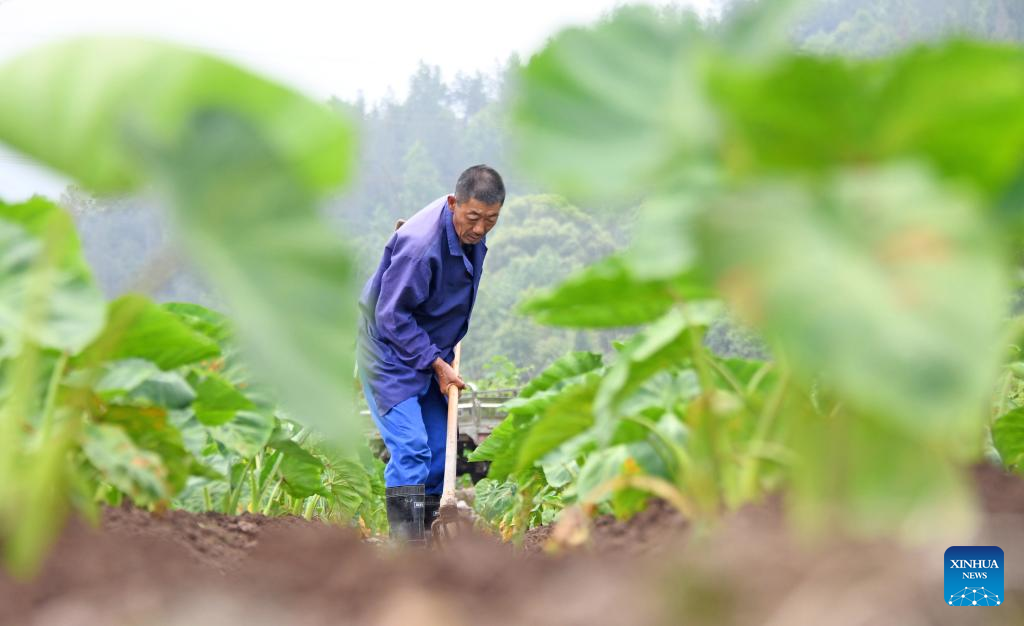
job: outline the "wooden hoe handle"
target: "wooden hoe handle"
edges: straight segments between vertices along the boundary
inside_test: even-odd
[[[443,489],[440,503],[440,507],[456,506],[454,490],[455,484],[459,399],[459,389],[454,384],[450,384],[447,390],[448,401],[447,430]],[[461,341],[456,345],[452,367],[458,377],[461,357]]]

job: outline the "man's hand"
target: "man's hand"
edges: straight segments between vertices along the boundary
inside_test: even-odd
[[[447,396],[449,386],[454,384],[457,388],[461,390],[465,388],[465,384],[455,371],[449,364],[439,357],[433,363],[433,368],[437,378],[442,395]]]

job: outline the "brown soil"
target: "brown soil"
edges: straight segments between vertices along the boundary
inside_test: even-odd
[[[975,470],[977,490],[986,514],[976,535],[909,548],[885,542],[830,541],[813,543],[784,529],[779,501],[745,508],[712,534],[696,532],[671,507],[657,502],[627,523],[599,517],[589,526],[587,548],[549,555],[540,551],[555,531],[549,528],[531,531],[521,552],[484,537],[469,537],[444,551],[410,552],[366,544],[352,532],[294,518],[232,517],[174,511],[157,516],[132,508],[108,510],[99,531],[77,521],[70,523],[37,578],[22,584],[0,575],[0,624],[24,626],[248,624],[412,624],[429,626],[435,624],[704,624],[837,625],[1024,624],[1024,480],[987,468]],[[1002,546],[1006,556],[1006,600],[1002,607],[980,610],[949,607],[942,602],[942,553],[951,543]]]

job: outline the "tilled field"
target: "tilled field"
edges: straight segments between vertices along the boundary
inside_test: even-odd
[[[837,625],[1024,624],[1024,481],[988,468],[976,470],[977,490],[985,512],[978,535],[963,538],[963,545],[1001,545],[1006,555],[1006,600],[1001,607],[980,609],[948,607],[942,599],[943,544],[908,548],[882,542],[820,541],[813,544],[784,530],[778,500],[743,509],[712,533],[699,532],[659,501],[626,524],[602,517],[584,526],[534,529],[519,550],[484,537],[471,537],[444,551],[407,552],[366,543],[352,532],[294,518],[232,517],[174,511],[157,516],[132,508],[107,510],[101,530],[71,522],[38,577],[27,585],[0,576],[0,624],[34,626],[248,624],[405,624],[454,626],[464,624],[704,624]],[[553,553],[543,546],[579,544],[583,545]]]

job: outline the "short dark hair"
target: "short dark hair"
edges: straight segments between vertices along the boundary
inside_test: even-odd
[[[487,205],[497,204],[502,205],[505,198],[505,189],[503,181],[499,173],[488,165],[479,164],[468,168],[460,175],[456,185],[456,200],[459,204],[475,199]]]

